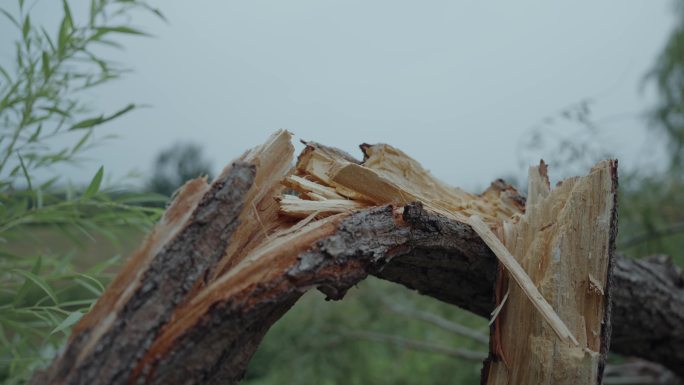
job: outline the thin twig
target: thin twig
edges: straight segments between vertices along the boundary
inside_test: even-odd
[[[608,377],[603,380],[603,385],[633,385],[656,384],[661,384],[658,382],[653,382],[654,378],[647,376],[628,376],[626,377]]]
[[[679,222],[669,226],[649,232],[638,235],[628,239],[619,243],[618,246],[621,249],[634,247],[651,240],[673,235],[684,232],[684,222]]]
[[[391,343],[401,348],[429,352],[467,360],[481,362],[487,357],[487,353],[482,351],[477,351],[458,348],[454,348],[425,341],[415,340],[397,336],[369,331],[342,331],[343,336],[372,341],[379,342]]]
[[[489,340],[488,336],[474,329],[446,319],[435,314],[402,306],[385,300],[381,300],[387,308],[395,313],[400,314],[407,317],[416,319],[430,323],[442,329],[487,345],[489,344]]]

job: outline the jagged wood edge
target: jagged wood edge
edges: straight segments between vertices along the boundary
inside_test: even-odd
[[[95,334],[93,329],[106,320],[100,320],[94,325],[72,335],[63,353],[58,356],[47,370],[37,372],[30,383],[35,385],[52,384],[85,385],[104,384],[114,385],[128,383],[130,374],[158,334],[161,328],[169,319],[174,310],[185,298],[187,293],[202,280],[206,273],[216,264],[238,224],[238,217],[244,205],[244,197],[252,185],[256,170],[254,165],[243,162],[234,162],[227,174],[213,183],[201,199],[183,228],[155,255],[137,282],[131,282],[133,293],[122,308],[115,313],[111,325],[100,335]],[[81,360],[82,351],[90,346],[89,352]]]
[[[486,318],[494,307],[494,285],[497,275],[497,262],[495,257],[473,230],[467,225],[424,210],[419,203],[406,205],[401,216],[390,206],[358,211],[342,221],[334,234],[316,242],[309,251],[301,254],[284,274],[276,275],[273,281],[256,283],[226,301],[215,303],[196,325],[190,325],[166,354],[152,358],[150,365],[132,382],[137,383],[233,383],[239,381],[249,360],[268,328],[283,315],[305,290],[317,286],[332,299],[340,299],[346,290],[370,274],[415,289],[424,294],[461,307]],[[613,351],[661,363],[682,376],[684,322],[684,283],[680,272],[670,262],[638,261],[616,255],[613,279]],[[78,351],[79,341],[87,337],[87,332],[74,336],[63,357],[55,362],[58,374],[68,374],[69,382],[61,375],[42,377],[40,383],[100,383],[126,383],[119,374],[114,382],[99,376],[93,380],[93,373],[100,373],[101,365],[119,365],[119,373],[125,373],[134,363],[98,361],[98,353],[88,360],[92,363],[86,367],[69,365],[70,352]],[[143,353],[148,342],[141,342],[136,357]],[[224,233],[220,242],[228,242]],[[108,351],[106,345],[96,351]],[[206,204],[214,199],[208,194]],[[117,338],[131,338],[122,334]],[[171,242],[180,242],[178,236]]]
[[[312,249],[302,254],[288,271],[271,282],[262,282],[225,301],[217,303],[194,327],[190,327],[173,345],[173,350],[162,356],[146,370],[148,384],[172,384],[176,380],[192,378],[196,384],[216,384],[237,383],[243,376],[246,365],[269,327],[291,307],[305,290],[315,285],[332,299],[342,299],[346,290],[370,274],[401,284],[425,294],[487,317],[494,307],[493,289],[498,269],[496,258],[469,226],[424,210],[419,203],[405,205],[402,217],[397,218],[396,211],[390,206],[360,211],[352,214],[338,225],[336,233],[317,242]],[[621,354],[637,356],[662,363],[682,375],[677,357],[681,343],[675,338],[682,333],[683,313],[667,313],[666,308],[647,310],[630,301],[613,304],[613,350]],[[657,284],[661,294],[684,310],[683,290],[673,281],[668,281],[651,262],[633,260],[617,255],[615,262],[612,296],[622,298],[638,288],[631,286],[636,278],[642,288]],[[640,329],[641,341],[661,342],[656,350],[643,350],[621,342],[635,328]],[[656,312],[667,317],[669,328],[658,327],[657,314],[637,320],[641,314]],[[666,338],[673,338],[668,345]],[[668,349],[669,355],[662,354]]]

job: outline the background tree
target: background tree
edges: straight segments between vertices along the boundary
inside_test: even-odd
[[[670,153],[671,165],[681,171],[684,166],[684,1],[677,0],[674,7],[675,14],[678,21],[665,46],[648,78],[655,81],[660,97],[659,103],[653,112],[652,117],[656,127],[666,134]]]
[[[186,181],[201,176],[208,176],[211,180],[211,163],[205,159],[200,145],[193,143],[181,143],[179,142],[159,153],[154,163],[153,173],[148,183],[148,190],[169,197]]]
[[[638,257],[653,254],[670,254],[678,264],[684,265],[684,256],[681,251],[684,247],[684,46],[684,1],[676,0],[673,8],[676,19],[676,25],[669,37],[653,68],[646,76],[646,81],[652,81],[658,90],[659,99],[657,104],[650,114],[650,121],[654,128],[664,134],[667,144],[669,167],[663,172],[655,173],[644,170],[632,170],[621,177],[620,210],[620,235],[617,247],[633,256]]]

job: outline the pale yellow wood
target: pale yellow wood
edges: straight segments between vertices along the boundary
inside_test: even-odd
[[[556,337],[557,330],[548,323],[519,284],[508,282],[508,297],[495,321],[493,358],[484,370],[487,385],[526,385],[530,384],[551,385],[597,384],[599,380],[599,364],[601,360],[602,326],[605,318],[607,281],[611,233],[614,231],[615,161],[605,161],[596,165],[587,176],[568,178],[551,190],[545,163],[530,169],[527,210],[516,222],[503,222],[500,245],[493,247],[496,254],[506,249],[527,275],[531,283],[545,299],[575,338],[579,345],[570,344]],[[497,243],[492,235],[484,235],[483,239],[489,244]],[[515,269],[510,269],[509,277],[516,279]]]
[[[343,186],[336,184],[331,177],[331,170],[336,170],[346,165],[352,163],[340,151],[313,143],[308,145],[299,156],[296,166],[297,174],[306,176],[315,180],[320,184],[334,188],[337,193],[347,198],[362,201],[371,202],[369,198],[362,195],[352,189],[348,189]]]
[[[314,213],[318,213],[322,216],[338,213],[349,212],[369,207],[365,203],[352,200],[342,199],[307,200],[291,195],[283,195],[280,199],[280,209],[283,214],[293,217],[304,218]]]
[[[510,253],[495,234],[491,230],[482,220],[479,216],[471,216],[467,222],[485,242],[514,279],[524,293],[546,321],[561,339],[576,346],[580,345],[577,340],[565,324],[559,317],[548,302],[544,298],[526,273],[514,257]]]
[[[215,279],[240,261],[252,249],[256,247],[269,237],[269,233],[276,231],[282,224],[279,218],[280,207],[274,196],[280,195],[284,188],[281,182],[292,172],[291,162],[294,154],[294,148],[291,142],[291,133],[285,130],[279,130],[270,136],[266,142],[244,153],[238,160],[258,165],[253,186],[249,190],[245,198],[245,202],[251,202],[243,208],[239,218],[240,225],[236,230],[234,236],[212,274],[210,280]],[[228,171],[228,166],[224,172]]]
[[[284,181],[286,185],[300,192],[307,193],[313,193],[326,199],[344,199],[344,197],[336,192],[335,189],[315,182],[296,175],[289,175]]]
[[[459,188],[449,186],[433,176],[416,161],[398,149],[384,144],[362,146],[367,157],[362,164],[355,163],[339,151],[319,145],[310,144],[300,156],[296,167],[298,176],[286,179],[284,183],[311,200],[322,201],[321,197],[329,199],[337,199],[333,194],[352,200],[376,205],[387,204],[403,205],[417,200],[434,211],[464,223],[470,215],[480,215],[488,225],[495,225],[506,219],[521,214],[524,205],[516,190],[502,182],[497,181],[481,195],[471,194]],[[287,216],[289,210],[280,210]],[[294,216],[302,216],[303,212],[299,212]]]

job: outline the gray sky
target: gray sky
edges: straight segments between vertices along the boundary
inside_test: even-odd
[[[641,164],[654,158],[645,143],[648,131],[638,115],[654,104],[653,90],[639,91],[639,83],[663,45],[674,23],[670,1],[645,1],[641,0],[553,2],[547,1],[289,1],[161,0],[156,2],[170,22],[165,24],[148,17],[135,19],[136,23],[157,36],[149,39],[126,39],[126,51],[115,55],[115,59],[128,64],[136,71],[124,79],[100,89],[94,103],[110,112],[132,101],[151,105],[109,125],[101,131],[122,136],[89,155],[97,161],[66,173],[74,180],[87,180],[101,164],[117,177],[133,169],[148,173],[157,151],[178,141],[193,141],[203,145],[217,169],[279,128],[289,129],[298,138],[334,145],[358,155],[358,143],[386,142],[403,149],[448,183],[474,189],[486,186],[495,177],[521,173],[519,149],[520,139],[543,118],[585,98],[595,98],[594,115],[605,122],[593,143],[611,150],[626,165]],[[529,159],[548,155],[540,152]]]

